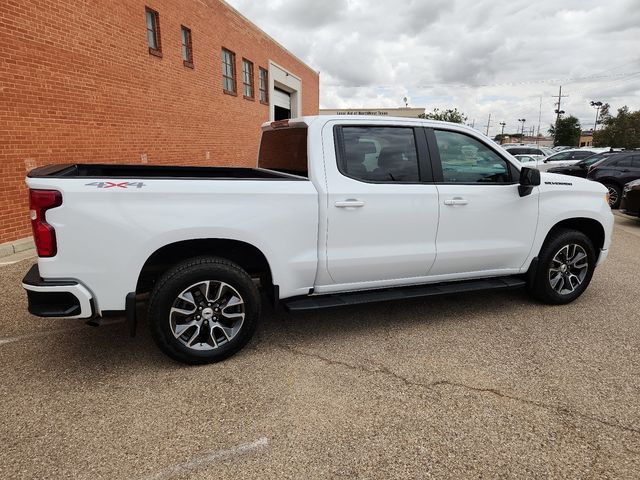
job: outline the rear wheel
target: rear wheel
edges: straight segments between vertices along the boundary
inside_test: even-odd
[[[257,326],[260,310],[260,298],[257,288],[248,274],[236,264],[216,257],[199,257],[179,264],[163,275],[152,292],[149,308],[150,321],[153,338],[162,351],[174,359],[188,364],[203,364],[224,360],[238,351],[250,340]]]
[[[595,248],[589,238],[581,232],[573,230],[559,229],[551,234],[545,243],[541,251],[536,272],[529,287],[532,295],[544,303],[553,304],[565,304],[574,301],[585,291],[591,280],[596,262]]]
[[[617,209],[620,205],[622,194],[621,189],[618,185],[612,184],[605,184],[605,186],[608,190],[609,196],[609,204],[612,209]]]

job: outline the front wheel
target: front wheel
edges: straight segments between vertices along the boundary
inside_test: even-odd
[[[609,198],[609,204],[612,209],[615,209],[619,208],[621,202],[622,196],[621,188],[614,184],[605,184],[605,186],[608,190]]]
[[[173,359],[190,364],[204,364],[224,360],[238,351],[250,340],[257,326],[260,313],[260,298],[257,288],[248,274],[239,266],[223,259],[212,257],[201,257],[186,261],[172,268],[161,277],[152,293],[149,306],[150,325],[153,338],[161,350]]]
[[[550,304],[567,304],[578,298],[586,289],[592,278],[596,262],[595,248],[589,238],[580,231],[561,229],[552,233],[545,243],[540,253],[536,272],[529,287],[533,296],[543,302]]]

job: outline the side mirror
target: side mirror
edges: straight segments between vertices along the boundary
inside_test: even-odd
[[[520,196],[523,197],[529,195],[533,191],[533,187],[541,185],[541,180],[540,171],[536,169],[524,167],[520,171],[519,188],[518,188]]]

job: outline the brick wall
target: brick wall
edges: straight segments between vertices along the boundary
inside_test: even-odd
[[[303,115],[317,114],[319,103],[318,74],[299,61],[223,2],[215,0],[1,0],[0,5],[0,206],[0,243],[29,236],[28,205],[24,177],[27,170],[45,164],[86,162],[254,166],[262,122],[269,120],[269,106],[242,98],[242,57],[253,61],[255,88],[258,97],[258,67],[268,68],[268,59],[276,62],[302,79]],[[230,96],[222,92],[221,46],[235,51],[239,96]],[[163,58],[149,55],[146,34],[145,5],[159,12]],[[194,70],[184,66],[181,54],[181,24],[192,30]]]

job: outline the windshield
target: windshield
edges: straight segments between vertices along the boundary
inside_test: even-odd
[[[593,165],[598,162],[599,162],[613,155],[610,153],[601,153],[599,154],[595,154],[585,159],[580,162],[582,165],[589,166]]]

